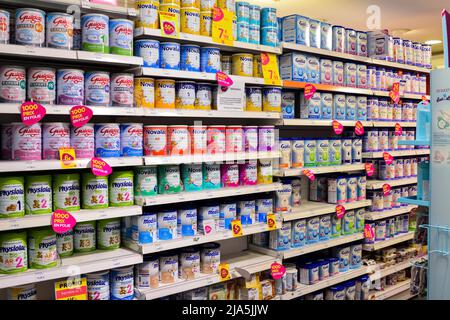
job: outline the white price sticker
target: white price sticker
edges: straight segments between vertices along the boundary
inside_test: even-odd
[[[42,281],[46,279],[45,274],[44,272],[36,272],[35,275],[35,280],[38,281]]]

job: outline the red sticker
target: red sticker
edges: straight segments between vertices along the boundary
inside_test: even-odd
[[[400,89],[399,91],[400,85],[401,84],[397,82],[395,83],[394,83],[391,91],[389,95],[394,103],[398,103],[400,99],[400,93],[399,95]]]
[[[310,100],[314,95],[316,91],[317,90],[315,86],[311,84],[307,84],[304,89],[304,97],[306,100]]]
[[[51,221],[53,230],[57,233],[60,234],[64,233],[71,230],[75,227],[76,223],[76,220],[70,213],[63,210],[55,210],[52,215],[52,219]]]
[[[310,181],[314,181],[315,180],[315,176],[313,172],[311,170],[307,169],[305,169],[304,171],[303,169],[303,174],[308,177],[308,178]]]
[[[172,22],[168,21],[164,21],[163,24],[163,29],[165,34],[168,35],[172,35],[175,31],[176,29]]]
[[[261,53],[261,64],[265,66],[265,65],[269,64],[270,60],[270,56],[266,53]]]
[[[96,176],[107,176],[111,174],[112,173],[112,169],[105,161],[100,158],[97,158],[95,157],[91,159],[91,169],[92,173]]]
[[[344,216],[346,211],[344,206],[340,205],[339,205],[337,206],[336,207],[336,215],[338,219],[344,218],[342,217]]]
[[[84,106],[75,106],[71,108],[70,113],[71,123],[74,127],[78,128],[81,127],[85,125],[89,122],[93,115],[93,111],[88,107]]]
[[[384,161],[387,162],[385,163],[389,165],[393,163],[393,159],[394,160],[392,155],[387,152],[384,152],[383,155]]]
[[[224,13],[222,9],[217,7],[214,7],[213,10],[213,21],[221,21],[224,17]]]
[[[271,275],[274,280],[277,280],[282,278],[286,272],[286,268],[282,265],[276,262],[275,262],[271,264]]]
[[[233,85],[233,80],[226,74],[222,72],[217,72],[216,74],[216,78],[218,82],[219,86],[229,87],[229,86]]]
[[[46,109],[41,104],[34,102],[24,102],[21,106],[21,115],[22,123],[23,123],[28,126],[31,126],[37,123],[41,120],[43,119],[46,114]]]
[[[366,163],[365,166],[366,173],[368,177],[372,177],[375,171],[375,168],[373,163]]]
[[[390,194],[391,190],[391,186],[388,184],[384,184],[383,187],[383,194],[384,196],[388,196]]]
[[[360,122],[362,121],[357,121],[355,125],[355,133],[360,136],[364,135],[364,127],[362,123]]]
[[[400,124],[398,123],[396,123],[395,126],[395,135],[397,136],[401,136],[403,131],[403,130]]]
[[[333,120],[332,124],[334,132],[339,135],[343,133],[344,129],[343,125],[339,122],[339,121]]]
[[[369,224],[365,224],[364,233],[365,238],[369,239],[373,239],[375,236],[374,230],[373,229]]]

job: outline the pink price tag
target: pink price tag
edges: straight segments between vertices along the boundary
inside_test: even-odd
[[[362,121],[357,121],[355,125],[355,133],[359,136],[365,135],[364,134],[364,127],[362,123],[360,122]]]
[[[388,196],[390,194],[391,190],[391,186],[388,184],[384,184],[383,187],[383,194],[384,196]]]
[[[41,120],[43,119],[46,114],[46,109],[41,104],[33,102],[24,102],[21,106],[20,111],[21,109],[21,115],[22,123],[23,123],[28,126],[31,126],[37,123]]]
[[[274,280],[277,280],[282,278],[286,272],[286,268],[282,265],[276,262],[275,262],[271,264],[271,275]]]
[[[375,168],[373,163],[366,163],[365,166],[366,173],[368,177],[372,177],[375,171]]]
[[[217,72],[216,74],[216,78],[218,82],[219,86],[221,86],[228,87],[233,85],[233,80],[226,74],[222,72]]]
[[[395,126],[395,135],[397,136],[401,136],[403,131],[403,130],[400,124],[398,123],[396,123]]]
[[[332,124],[334,132],[339,135],[343,133],[344,129],[343,125],[339,122],[339,121],[333,120]]]
[[[385,163],[389,165],[393,163],[393,159],[394,160],[392,155],[387,152],[384,152],[383,155],[384,161],[387,162]]]
[[[224,13],[222,9],[217,7],[214,7],[213,10],[213,21],[221,21],[224,17]]]
[[[336,215],[338,219],[340,219],[344,217],[346,211],[344,206],[340,205],[339,205],[337,206],[336,207]]]
[[[92,173],[96,176],[107,176],[111,174],[112,173],[112,169],[105,161],[100,158],[97,158],[95,157],[91,159],[91,169]]]
[[[311,170],[307,169],[305,169],[304,171],[303,169],[303,174],[308,177],[308,178],[310,181],[314,181],[315,180],[315,176],[313,172]]]
[[[71,230],[75,227],[76,223],[76,220],[70,213],[63,210],[55,210],[52,215],[52,219],[51,221],[53,230],[57,233],[60,234],[64,233]]]
[[[306,100],[310,100],[314,95],[316,91],[317,90],[315,86],[311,84],[307,84],[304,88],[304,97]]]
[[[75,127],[77,128],[81,127],[85,125],[89,122],[93,115],[93,111],[88,107],[84,106],[75,106],[71,108],[70,113],[71,124]]]
[[[365,224],[364,233],[365,238],[369,239],[373,239],[375,236],[373,228],[368,224]]]

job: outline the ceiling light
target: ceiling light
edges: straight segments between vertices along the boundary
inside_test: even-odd
[[[430,45],[442,44],[441,43],[443,42],[440,40],[429,40],[425,42],[425,44]]]

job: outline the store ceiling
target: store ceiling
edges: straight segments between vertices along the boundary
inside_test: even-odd
[[[445,8],[450,11],[450,2],[447,0],[430,0],[426,1],[410,0],[383,0],[381,1],[371,0],[280,0],[276,1],[272,0],[250,0],[250,2],[257,3],[263,6],[275,6],[279,11],[278,15],[283,16],[296,13],[326,21],[333,24],[337,24],[351,27],[355,29],[368,30],[366,22],[370,15],[366,13],[367,8],[372,5],[376,5],[380,7],[381,17],[381,29],[387,29],[390,31],[403,29],[412,30],[397,36],[415,41],[424,42],[428,40],[442,40],[441,23],[441,11]],[[433,53],[440,53],[443,49],[442,45],[433,45]]]

